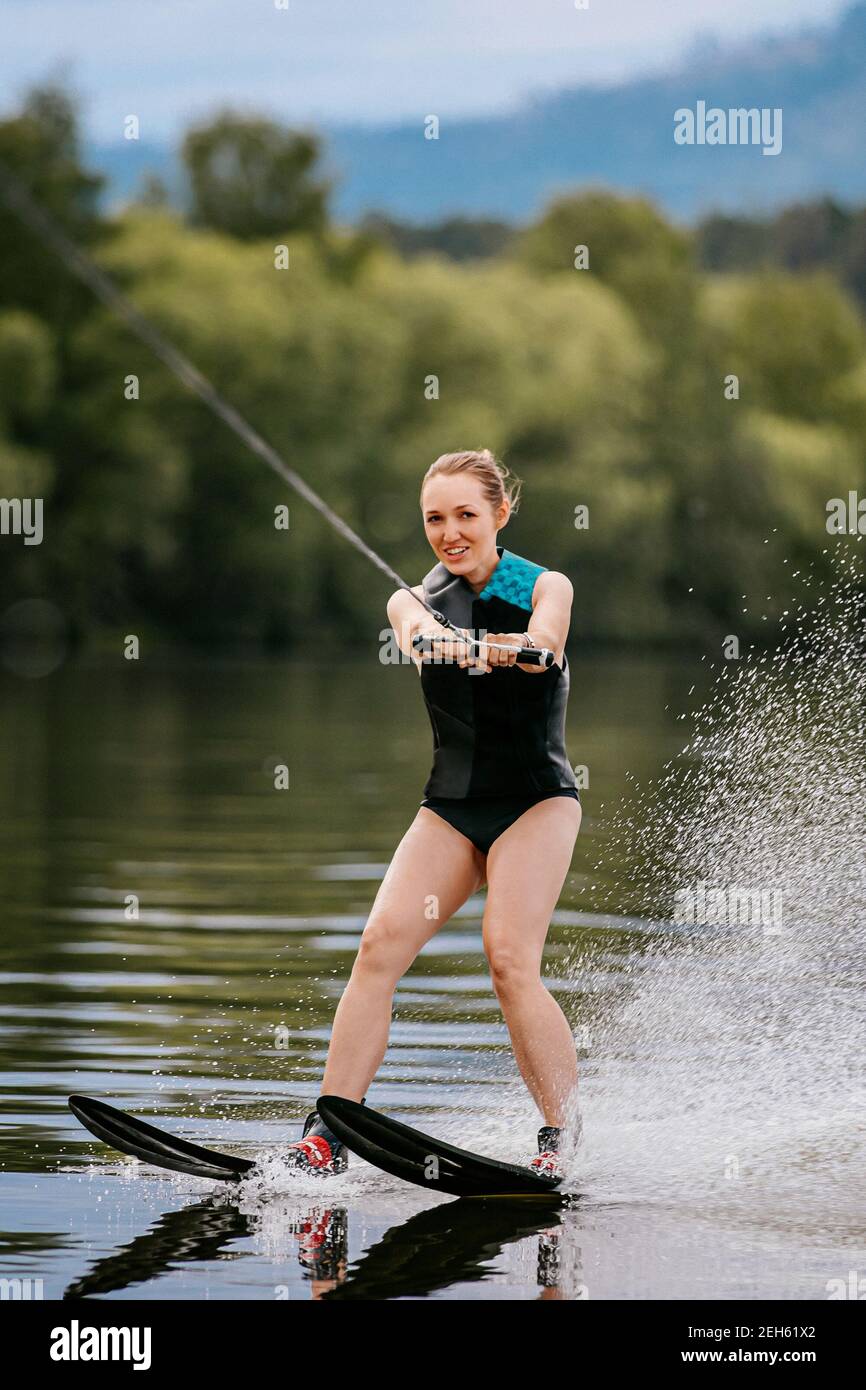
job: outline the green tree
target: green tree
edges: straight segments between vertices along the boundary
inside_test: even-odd
[[[866,355],[866,332],[856,307],[830,274],[824,271],[798,276],[775,269],[752,275],[716,277],[704,288],[704,313],[713,330],[728,371],[740,376],[741,399],[766,411],[795,419],[819,421],[834,415],[839,381],[859,367]]]
[[[190,129],[182,144],[182,156],[188,176],[191,196],[189,217],[193,225],[218,230],[242,241],[299,232],[320,233],[326,225],[329,184],[312,176],[320,154],[320,141],[314,135],[289,131],[268,120],[247,118],[226,110],[209,123]]]
[[[511,244],[515,235],[513,228],[501,220],[455,216],[431,225],[416,225],[400,221],[382,214],[369,213],[361,220],[360,230],[376,238],[407,259],[435,251],[447,258],[458,262],[493,258],[502,254]]]
[[[575,269],[575,247],[587,246],[589,260],[588,273],[613,289],[626,301],[640,323],[653,338],[662,340],[676,332],[684,314],[690,314],[696,281],[691,235],[672,227],[650,201],[642,198],[624,198],[601,189],[554,199],[541,217],[518,237],[514,254],[537,272],[587,273]]]
[[[110,233],[99,217],[98,200],[105,181],[82,167],[74,97],[60,86],[34,87],[26,98],[19,113],[0,122],[0,164],[23,183],[46,213],[79,245],[93,247]],[[61,327],[69,326],[90,311],[93,296],[75,281],[22,223],[5,210],[0,220],[0,304],[20,306]]]

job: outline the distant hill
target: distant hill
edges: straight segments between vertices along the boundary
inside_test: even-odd
[[[423,110],[416,125],[387,128],[325,128],[329,170],[338,180],[333,202],[336,217],[351,221],[372,210],[419,223],[454,215],[527,221],[559,190],[589,183],[650,195],[673,216],[690,221],[712,210],[766,214],[792,201],[828,194],[847,202],[866,200],[866,168],[862,148],[866,119],[866,3],[857,3],[835,24],[780,37],[770,34],[732,48],[698,48],[671,74],[600,88],[579,87],[531,101],[517,115],[444,123],[438,142],[423,139]],[[673,140],[674,111],[701,102],[726,109],[734,107],[783,108],[783,147],[778,156],[765,156],[758,146],[677,146]],[[145,167],[158,173],[176,196],[180,183],[174,158],[167,149],[122,146],[89,148],[89,159],[111,177],[111,200],[131,196]]]

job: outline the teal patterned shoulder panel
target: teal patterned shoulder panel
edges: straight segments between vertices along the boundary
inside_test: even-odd
[[[532,607],[532,594],[537,577],[547,568],[518,556],[503,548],[501,558],[485,588],[477,596],[484,601],[496,597],[516,606],[531,611]]]

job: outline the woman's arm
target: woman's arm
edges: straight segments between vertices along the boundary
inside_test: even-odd
[[[442,630],[419,603],[415,602],[405,590],[399,589],[393,593],[387,604],[387,615],[395,634],[399,646],[406,655],[410,656],[420,673],[421,659],[412,646],[412,638],[419,632],[429,628],[441,633]],[[421,585],[412,590],[421,594]]]
[[[526,632],[535,647],[553,649],[556,664],[562,665],[570,621],[573,587],[566,575],[553,571],[544,571],[536,581],[532,595],[533,610]],[[496,667],[515,665],[522,671],[532,674],[543,674],[547,667],[516,662],[514,652],[506,652],[484,647],[473,663],[486,672]],[[521,633],[488,633],[485,640],[490,643],[515,648],[527,645]]]
[[[566,575],[555,571],[544,571],[537,580],[533,592],[533,613],[526,631],[537,646],[550,648],[555,652],[557,665],[562,665],[565,645],[569,630],[573,597],[573,585]],[[542,667],[520,666],[523,670],[534,672],[543,671]]]

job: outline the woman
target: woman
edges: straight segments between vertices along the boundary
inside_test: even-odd
[[[483,918],[483,945],[519,1070],[543,1117],[533,1170],[558,1177],[560,1136],[570,1117],[578,1126],[576,1057],[569,1023],[539,976],[550,917],[570,864],[582,813],[575,779],[563,742],[569,671],[564,654],[573,590],[567,577],[515,556],[496,543],[516,505],[520,488],[488,450],[443,455],[427,470],[420,493],[424,527],[437,561],[416,591],[464,631],[512,649],[472,648],[445,630],[403,589],[392,594],[387,612],[401,649],[416,663],[434,735],[434,762],[421,806],[388,867],[363,933],[351,976],[336,1011],[321,1091],[362,1101],[387,1049],[394,989],[423,946],[486,881],[488,892]],[[346,1150],[315,1111],[306,1117],[302,1139],[290,1147],[290,1160],[301,1167],[334,1172],[346,1168]],[[556,661],[550,668],[515,663],[518,647],[551,647]],[[432,654],[422,659],[411,645],[417,633],[437,637]]]

